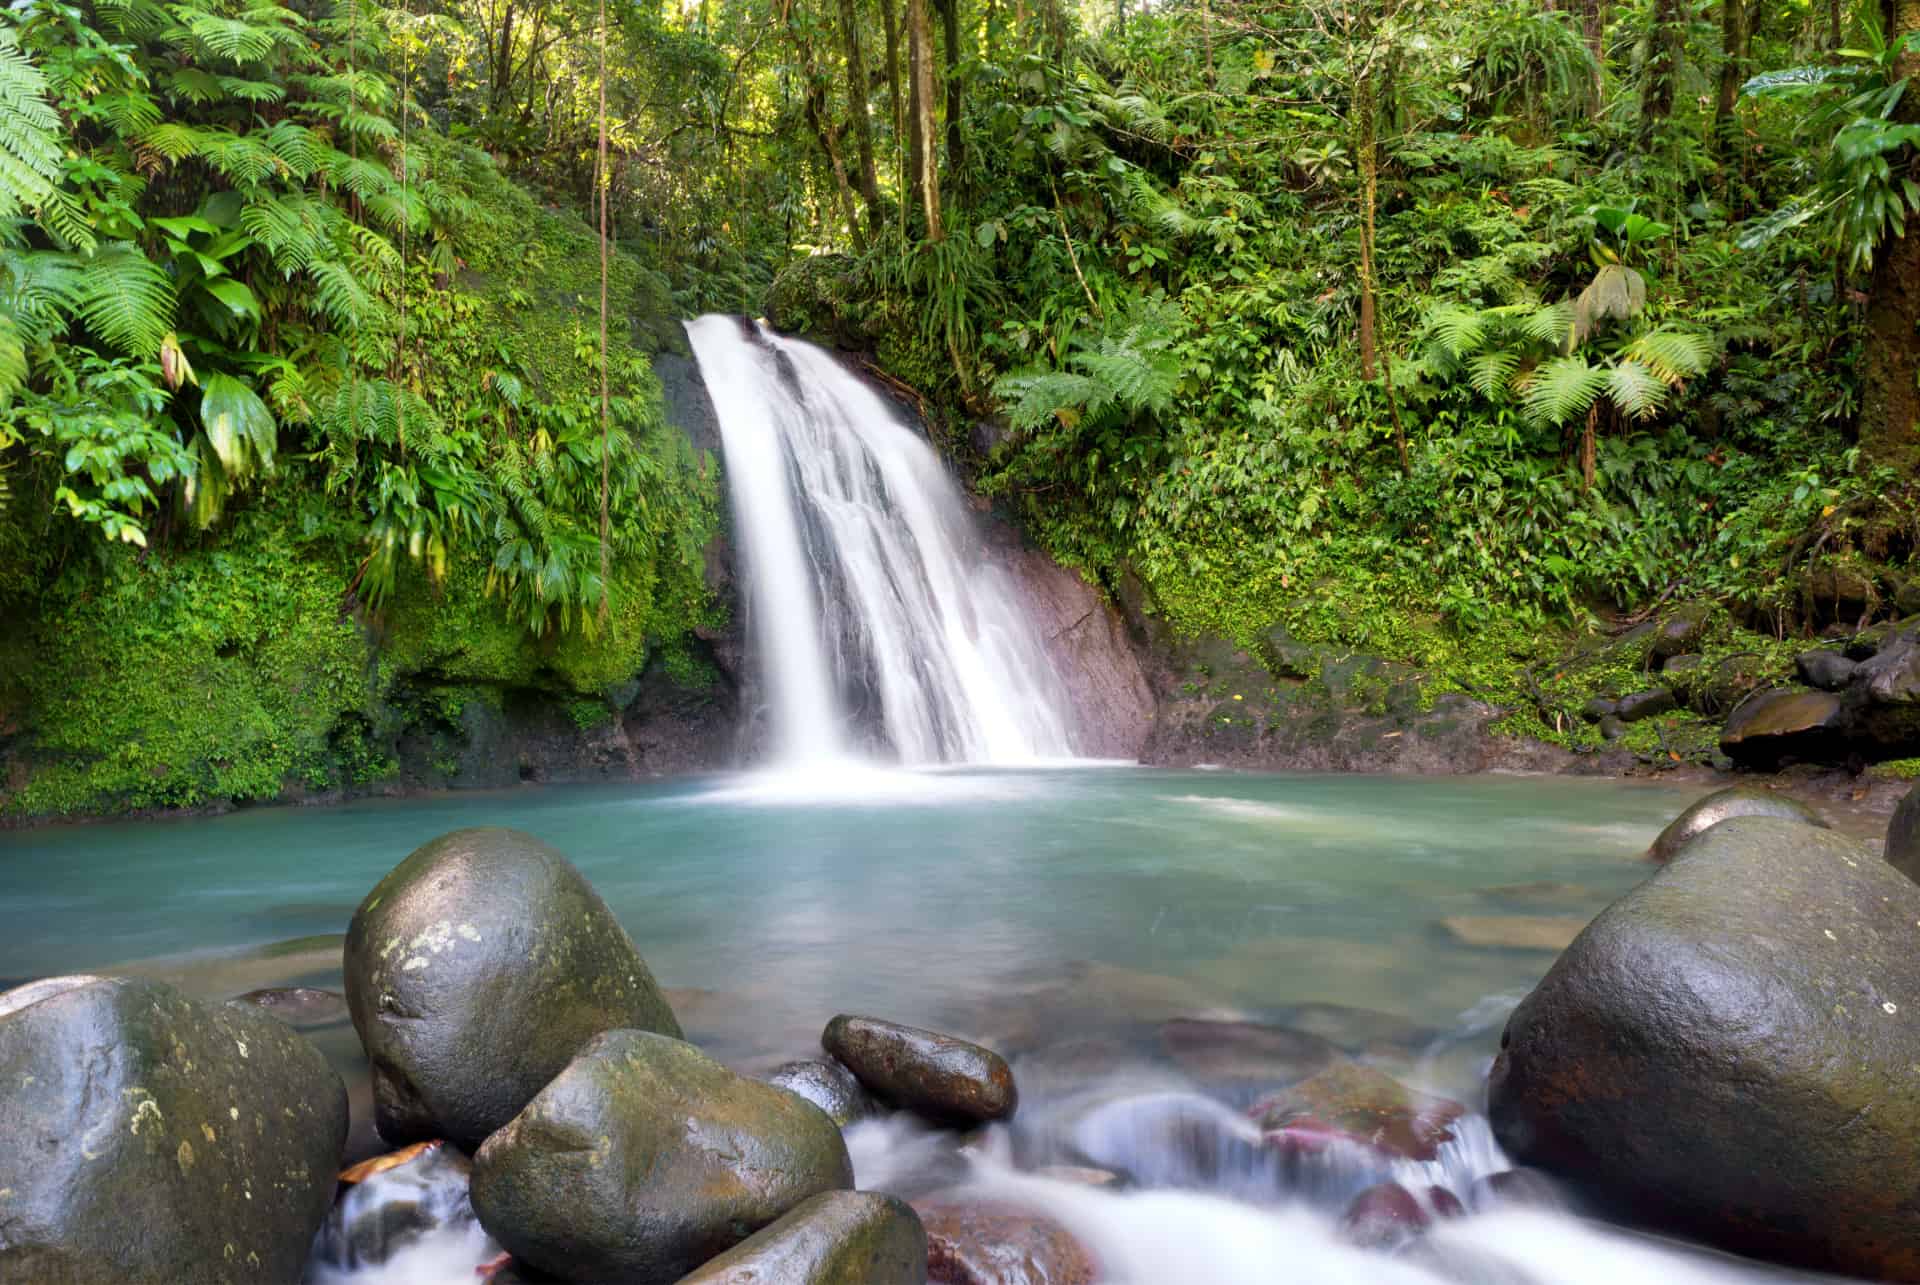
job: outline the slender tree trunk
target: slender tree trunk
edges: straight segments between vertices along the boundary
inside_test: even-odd
[[[1713,146],[1723,157],[1733,142],[1737,127],[1735,115],[1740,89],[1745,80],[1751,41],[1750,17],[1747,0],[1722,0],[1722,60],[1718,75],[1713,137]]]
[[[960,72],[962,56],[959,16],[959,0],[933,0],[941,21],[944,52],[947,172],[951,180],[958,181],[964,170],[965,155],[963,126],[964,106],[964,89]]]
[[[839,11],[842,38],[847,65],[848,103],[859,169],[859,188],[867,213],[869,229],[877,235],[882,219],[881,195],[878,186],[870,114],[870,82],[859,37],[856,0],[840,0]]]
[[[793,0],[787,0],[786,16],[788,31],[796,51],[804,84],[803,105],[808,121],[829,164],[839,205],[856,249],[865,249],[865,239],[856,208],[853,190],[839,145],[838,129],[832,119],[826,93],[827,83],[819,71],[809,36],[796,19]]]
[[[497,112],[506,105],[510,93],[512,73],[512,38],[515,15],[515,5],[509,0],[506,6],[499,33],[498,52],[493,64],[493,82],[490,88],[489,101],[489,112]]]
[[[1582,0],[1582,13],[1583,31],[1593,62],[1593,80],[1588,115],[1597,119],[1601,114],[1604,104],[1605,62],[1605,29],[1607,18],[1605,0]]]
[[[900,22],[895,0],[878,0],[882,18],[886,49],[886,76],[896,158],[895,171],[896,191],[907,192],[909,167],[906,144],[906,121],[901,83],[900,56]]]
[[[1862,398],[1856,430],[1862,455],[1868,464],[1889,466],[1912,479],[1920,465],[1920,328],[1920,228],[1909,227],[1906,234],[1883,241],[1875,256],[1866,320],[1867,340],[1863,347]],[[1884,27],[1889,42],[1920,30],[1920,0],[1882,0]],[[1894,76],[1905,78],[1920,73],[1920,54],[1910,49],[1895,63]],[[1896,108],[1896,118],[1905,124],[1920,121],[1920,107],[1909,93]]]
[[[1828,18],[1827,49],[1832,50],[1841,48],[1843,43],[1844,25],[1841,0],[1828,0]]]
[[[945,239],[941,211],[934,109],[936,90],[931,32],[927,0],[908,0],[907,15],[913,179],[912,188],[924,214],[926,240],[934,241]]]
[[[1127,8],[1127,0],[1115,0],[1115,32],[1118,37],[1124,37],[1126,30]]]
[[[1675,86],[1681,53],[1680,43],[1683,38],[1679,0],[1654,0],[1650,38],[1651,55],[1641,103],[1640,137],[1643,145],[1650,140],[1656,127],[1670,118],[1674,106]]]

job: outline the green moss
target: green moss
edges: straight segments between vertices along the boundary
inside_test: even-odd
[[[1902,781],[1920,779],[1920,757],[1885,761],[1874,765],[1870,770],[1874,776]]]

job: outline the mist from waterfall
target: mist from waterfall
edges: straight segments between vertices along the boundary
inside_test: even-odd
[[[865,756],[913,765],[1026,763],[1073,756],[1064,689],[1008,575],[986,557],[982,533],[960,491],[929,444],[876,391],[822,350],[741,318],[714,315],[687,323],[688,333],[719,422],[738,547],[744,557],[747,610],[766,691],[774,761],[781,766],[821,765]]]

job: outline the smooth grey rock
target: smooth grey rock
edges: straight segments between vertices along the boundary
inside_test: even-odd
[[[1627,728],[1626,722],[1613,713],[1599,719],[1598,729],[1603,739],[1609,741],[1616,740],[1625,735]]]
[[[1834,754],[1841,744],[1843,723],[1839,698],[1827,692],[1781,689],[1754,694],[1741,703],[1725,723],[1719,741],[1721,750],[1739,764],[1772,769],[1790,762],[1822,761]]]
[[[297,1030],[319,1029],[348,1022],[350,1017],[345,996],[335,991],[303,987],[278,987],[254,990],[238,997],[238,1001],[255,1005]]]
[[[1672,711],[1677,708],[1679,703],[1672,690],[1666,687],[1658,687],[1633,693],[1620,699],[1616,706],[1615,715],[1624,723],[1632,723]]]
[[[373,889],[355,914],[345,942],[345,975],[351,1015],[371,1060],[378,1132],[393,1145],[443,1137],[470,1151],[514,1117],[592,1037],[611,1029],[642,1029],[678,1037],[681,1030],[644,961],[606,905],[563,855],[529,835],[507,829],[469,829],[442,836],[416,850]]]
[[[1788,819],[1736,816],[1701,834],[1682,854],[1601,914],[1512,1015],[1489,1081],[1489,1113],[1496,1135],[1516,1162],[1540,1167],[1625,1216],[1756,1257],[1875,1279],[1920,1281],[1920,1080],[1912,1069],[1920,1063],[1920,887],[1843,836]]]
[[[683,1278],[682,1285],[924,1285],[927,1279],[928,1239],[917,1213],[898,1197],[872,1192],[833,1191],[809,1198],[773,1223]]]
[[[1670,860],[1698,835],[1721,822],[1736,816],[1767,816],[1796,821],[1821,828],[1828,828],[1828,823],[1812,808],[1788,796],[1746,786],[1736,786],[1713,792],[1690,805],[1662,830],[1646,854],[1648,860],[1662,864]]]
[[[1813,688],[1835,693],[1845,687],[1857,669],[1858,663],[1849,659],[1839,651],[1822,648],[1800,654],[1795,661],[1796,674],[1802,682]]]
[[[30,1285],[205,1285],[297,1281],[328,1206],[347,1128],[346,1090],[320,1053],[290,1028],[249,1004],[204,1004],[160,983],[79,976],[46,979],[0,996],[0,1259],[0,1281]]]
[[[1920,883],[1920,785],[1916,785],[1900,800],[1890,819],[1886,840],[1885,857],[1888,863],[1912,880]]]
[[[1660,621],[1648,645],[1648,656],[1655,661],[1663,661],[1682,654],[1697,651],[1707,632],[1712,616],[1712,604],[1705,602],[1695,602],[1681,605],[1670,612]]]
[[[1617,709],[1618,701],[1602,696],[1595,696],[1587,701],[1580,709],[1581,718],[1590,723],[1597,723],[1607,717],[1614,715]]]
[[[842,1014],[831,1020],[822,1037],[822,1046],[882,1100],[938,1121],[986,1122],[1010,1117],[1017,1107],[1017,1093],[1010,1067],[1000,1055],[979,1045],[934,1032],[873,1018]]]
[[[485,1230],[516,1258],[569,1281],[619,1281],[624,1285],[667,1285],[742,1241],[812,1196],[853,1186],[852,1166],[839,1129],[825,1113],[792,1093],[735,1074],[685,1042],[641,1031],[621,1030],[597,1036],[513,1121],[487,1140],[475,1157],[471,1202]]]
[[[852,1072],[837,1062],[824,1059],[808,1059],[785,1063],[766,1076],[766,1082],[794,1093],[818,1107],[843,1128],[875,1113],[878,1105]]]

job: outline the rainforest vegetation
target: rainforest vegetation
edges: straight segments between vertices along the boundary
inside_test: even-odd
[[[1903,235],[1918,205],[1920,6],[1786,0],[1335,0],[1103,0],[1073,8],[1058,0],[20,0],[0,16],[0,738],[18,751],[0,795],[15,814],[167,806],[358,786],[390,776],[396,729],[454,729],[469,702],[540,691],[585,725],[613,716],[648,667],[704,682],[690,636],[720,624],[701,558],[720,521],[718,465],[666,422],[653,360],[684,348],[677,321],[707,311],[748,312],[857,351],[923,407],[948,456],[1048,549],[1116,594],[1140,589],[1176,629],[1244,638],[1271,626],[1406,654],[1503,691],[1555,641],[1686,598],[1722,603],[1727,628],[1801,638],[1840,617],[1908,610],[1920,401],[1920,237]]]

